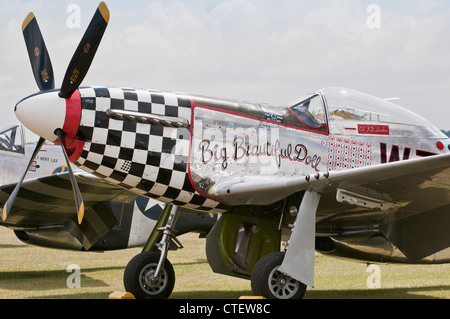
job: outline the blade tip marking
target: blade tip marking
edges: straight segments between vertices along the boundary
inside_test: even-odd
[[[2,211],[2,221],[5,222],[7,217],[6,202],[5,204]]]
[[[78,212],[78,223],[81,224],[83,220],[84,214],[84,204],[82,201]]]
[[[109,23],[110,15],[109,9],[108,8],[105,2],[102,1],[99,5],[98,8],[101,14],[106,22],[107,23]]]
[[[25,19],[22,25],[22,32],[24,31],[29,24],[35,17],[33,12],[30,12]]]

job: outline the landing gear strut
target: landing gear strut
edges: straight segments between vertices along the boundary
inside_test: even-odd
[[[298,298],[302,298],[306,290],[307,285],[313,287],[314,283],[315,241],[315,233],[316,213],[321,195],[315,192],[306,191],[301,202],[296,220],[292,228],[292,232],[286,246],[287,250],[284,252],[277,252],[269,254],[261,258],[256,264],[253,270],[251,280],[252,290],[255,295],[261,295],[267,298],[289,299]]]
[[[174,228],[180,213],[180,207],[171,204],[167,204],[142,252],[131,259],[126,268],[124,274],[124,286],[127,292],[132,293],[136,299],[164,299],[169,297],[174,287],[175,281],[175,273],[171,264],[166,258],[169,247],[169,241],[172,239],[178,242],[174,233]]]

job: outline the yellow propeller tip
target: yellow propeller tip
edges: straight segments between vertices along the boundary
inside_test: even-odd
[[[110,17],[110,13],[108,8],[106,4],[102,1],[99,5],[98,8],[103,17],[107,24],[108,22],[109,24]]]
[[[2,210],[2,221],[5,222],[7,218],[7,203],[5,203]]]
[[[84,214],[84,203],[82,202],[78,211],[78,223],[81,224],[83,220]]]
[[[25,30],[28,25],[35,17],[33,13],[34,12],[30,12],[25,19],[22,25],[22,33]]]

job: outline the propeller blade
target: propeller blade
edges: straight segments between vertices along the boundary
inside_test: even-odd
[[[73,172],[71,168],[71,165],[66,152],[65,147],[65,134],[61,129],[57,129],[55,133],[57,134],[60,143],[62,147],[63,153],[68,167],[70,179],[71,181],[74,194],[74,196],[77,208],[78,223],[81,224],[82,221],[84,216],[84,203],[78,185],[77,181]]]
[[[22,26],[22,30],[33,72],[36,82],[40,90],[43,91],[50,90],[55,88],[53,71],[51,61],[37,21],[33,13],[31,11],[24,21]]]
[[[38,142],[34,151],[27,167],[24,173],[11,194],[8,199],[3,208],[2,216],[2,220],[5,221],[11,209],[20,189],[22,184],[29,169],[29,168],[36,157],[45,141],[45,139],[41,137]]]
[[[86,75],[93,60],[104,33],[108,24],[110,15],[109,10],[105,3],[101,2],[92,19],[85,33],[74,54],[65,74],[60,92],[60,97],[68,99],[79,86],[82,82]]]

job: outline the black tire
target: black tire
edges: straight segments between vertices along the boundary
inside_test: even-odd
[[[124,276],[124,286],[126,291],[132,293],[136,299],[165,299],[169,297],[174,287],[175,281],[175,273],[173,267],[170,262],[166,259],[156,282],[151,282],[150,279],[156,270],[160,258],[160,254],[156,252],[142,252],[131,259],[125,269]]]
[[[251,285],[254,296],[262,296],[269,299],[300,299],[304,296],[307,286],[300,282],[295,280],[277,270],[284,259],[284,253],[280,252],[275,252],[267,255],[260,259],[256,264],[252,272],[251,279]]]

